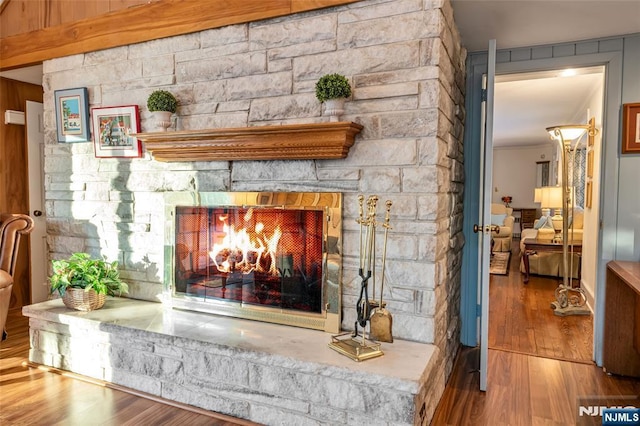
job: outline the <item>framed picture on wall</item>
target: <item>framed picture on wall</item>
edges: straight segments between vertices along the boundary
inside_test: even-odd
[[[90,122],[89,117],[88,94],[87,88],[73,88],[75,89],[58,90],[54,91],[57,135],[58,142],[68,143],[73,142],[86,142],[90,140]]]
[[[640,153],[640,103],[623,104],[623,117],[622,140],[622,154],[633,153]]]
[[[140,157],[142,153],[141,144],[139,140],[130,134],[139,132],[140,124],[139,110],[137,105],[126,106],[95,108],[91,108],[91,114],[93,126],[93,135],[95,150],[95,156],[100,158],[117,157],[127,157],[131,158]]]

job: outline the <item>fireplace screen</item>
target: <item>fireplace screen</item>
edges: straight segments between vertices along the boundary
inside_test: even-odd
[[[174,219],[172,249],[173,258],[172,285],[172,301],[177,307],[337,332],[339,328],[340,272],[339,227],[340,194],[282,193],[199,193],[200,205],[185,205],[178,203],[169,207]],[[208,201],[202,205],[203,195]]]

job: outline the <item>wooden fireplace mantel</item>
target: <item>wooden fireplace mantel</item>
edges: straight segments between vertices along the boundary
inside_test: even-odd
[[[132,134],[145,143],[146,150],[150,152],[155,160],[167,162],[176,161],[223,161],[246,160],[288,160],[333,159],[345,158],[354,142],[355,136],[364,128],[360,124],[349,122],[326,122],[322,123],[259,126],[252,127],[166,132],[138,133]]]

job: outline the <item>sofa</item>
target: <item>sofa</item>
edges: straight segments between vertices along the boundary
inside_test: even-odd
[[[530,274],[558,277],[563,276],[563,260],[562,253],[537,253],[529,256]],[[525,247],[524,240],[530,238],[553,239],[555,232],[552,225],[552,218],[544,216],[536,220],[534,228],[524,229],[521,234],[520,247],[521,258],[520,267],[521,272],[525,271],[524,264],[522,257]],[[583,237],[584,212],[581,207],[574,208],[569,220],[570,225],[568,234],[569,240],[578,241],[582,241]],[[580,275],[580,255],[576,254],[570,255],[569,260],[570,269],[572,267],[571,278],[578,278]]]
[[[513,209],[502,204],[492,203],[491,206],[491,225],[498,226],[499,228],[499,232],[492,231],[492,251],[506,252],[510,251],[513,238],[513,230],[515,219],[513,215]]]

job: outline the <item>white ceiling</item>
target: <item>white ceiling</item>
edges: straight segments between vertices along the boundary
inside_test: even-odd
[[[497,76],[495,88],[494,119],[494,135],[493,142],[495,147],[537,145],[551,143],[546,128],[554,125],[567,124],[584,124],[588,121],[587,112],[594,97],[602,98],[604,83],[604,67],[592,67],[574,70],[577,74],[572,76],[563,76],[561,71],[550,71],[522,74]],[[589,110],[590,116],[596,116],[599,125],[601,109]]]
[[[487,50],[488,40],[496,39],[498,49],[520,47],[590,39],[629,34],[640,33],[640,0],[497,0],[451,0],[454,11],[454,19],[457,24],[465,47],[470,52]]]
[[[0,76],[11,79],[30,83],[40,85],[42,85],[43,70],[42,65],[36,65],[34,66],[27,67],[6,71],[0,72]]]

